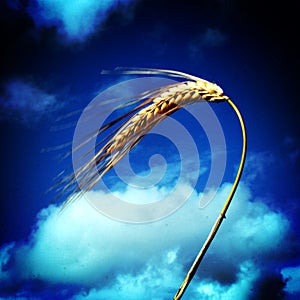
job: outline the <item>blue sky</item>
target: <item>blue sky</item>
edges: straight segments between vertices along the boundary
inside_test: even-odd
[[[297,60],[299,47],[294,39],[297,33],[295,9],[282,7],[275,3],[261,5],[257,0],[246,3],[239,1],[200,1],[198,5],[192,2],[172,1],[77,1],[70,5],[63,1],[4,1],[0,4],[1,24],[0,74],[1,188],[0,247],[0,299],[171,299],[175,293],[203,242],[219,211],[233,181],[241,149],[240,129],[235,115],[226,103],[210,105],[221,126],[226,141],[227,161],[223,180],[209,204],[203,208],[199,208],[200,201],[211,195],[204,187],[209,177],[212,157],[210,151],[208,132],[185,112],[178,112],[174,117],[186,128],[196,146],[200,162],[200,170],[193,169],[195,155],[185,162],[188,169],[179,181],[178,139],[166,140],[166,132],[158,128],[154,133],[164,133],[162,138],[153,134],[145,137],[129,156],[133,171],[150,179],[160,178],[163,160],[150,160],[152,174],[149,170],[149,158],[155,154],[164,155],[166,172],[160,184],[144,189],[137,188],[140,179],[116,178],[126,167],[126,159],[103,179],[114,188],[115,195],[130,203],[145,203],[164,198],[171,193],[173,202],[178,203],[187,193],[191,195],[184,204],[172,214],[155,222],[134,224],[116,221],[98,212],[84,199],[80,198],[60,215],[59,210],[67,195],[52,203],[55,192],[44,193],[53,183],[52,179],[72,163],[70,158],[59,160],[69,149],[80,112],[68,118],[61,118],[71,112],[83,109],[100,92],[130,77],[100,75],[101,70],[119,66],[146,67],[179,70],[217,83],[242,111],[247,125],[249,143],[246,165],[242,180],[227,217],[183,299],[298,299],[300,295],[299,183],[299,133],[297,95],[298,71]],[[112,197],[108,190],[89,191],[89,198],[98,201],[109,201]],[[122,97],[128,91],[118,89]],[[189,155],[192,148],[187,147],[184,151]],[[196,185],[191,179],[196,176]],[[283,16],[288,16],[284,23]]]

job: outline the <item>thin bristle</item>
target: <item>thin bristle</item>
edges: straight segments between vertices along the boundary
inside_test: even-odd
[[[119,74],[140,75],[158,75],[170,77],[174,77],[191,80],[197,81],[199,78],[195,76],[193,76],[189,74],[177,71],[161,69],[146,68],[142,68],[122,67],[118,67],[113,70],[103,70],[102,69],[101,74]]]

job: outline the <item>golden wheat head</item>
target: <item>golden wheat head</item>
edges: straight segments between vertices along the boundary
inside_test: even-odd
[[[120,123],[117,129],[104,138],[106,141],[105,145],[98,151],[92,159],[78,169],[76,176],[73,174],[63,178],[59,183],[60,194],[63,194],[78,183],[71,193],[73,195],[65,202],[64,207],[75,199],[75,193],[80,192],[76,195],[80,195],[93,188],[98,181],[127,153],[156,125],[169,115],[181,108],[187,105],[200,101],[219,102],[228,100],[219,86],[215,84],[197,77],[177,71],[140,68],[141,69],[125,68],[118,68],[113,71],[102,71],[103,74],[117,73],[122,74],[147,75],[158,75],[175,77],[186,80],[154,90],[147,91],[137,96],[137,102],[142,102],[127,113],[111,122],[101,129],[97,134],[103,134],[109,128],[116,123]],[[122,119],[133,114],[126,122]],[[92,168],[96,164],[97,168]]]

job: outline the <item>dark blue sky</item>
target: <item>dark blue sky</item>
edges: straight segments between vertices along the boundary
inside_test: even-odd
[[[57,207],[64,199],[49,207],[53,193],[44,194],[51,185],[53,177],[70,164],[70,160],[59,162],[57,156],[65,150],[45,152],[41,150],[71,141],[75,127],[54,131],[50,129],[65,122],[56,120],[67,113],[86,106],[99,92],[121,80],[120,76],[100,76],[102,69],[113,69],[118,66],[145,67],[179,70],[217,83],[238,106],[244,115],[249,137],[248,157],[240,193],[241,204],[231,211],[232,222],[222,233],[233,241],[223,245],[227,253],[219,253],[216,248],[212,249],[186,299],[213,299],[227,296],[233,299],[297,299],[299,295],[300,265],[299,212],[299,109],[297,92],[299,80],[298,37],[297,11],[293,1],[284,3],[253,1],[146,1],[109,1],[104,5],[92,0],[74,6],[56,1],[7,1],[0,3],[0,79],[1,183],[0,256],[3,266],[0,272],[0,294],[5,300],[15,296],[42,299],[144,299],[171,299],[198,249],[206,232],[197,233],[204,221],[191,225],[191,233],[186,236],[179,230],[198,217],[191,214],[190,220],[175,214],[160,223],[133,228],[101,217],[94,225],[84,224],[83,228],[106,225],[107,232],[97,231],[97,236],[103,234],[112,254],[95,256],[93,251],[104,245],[99,241],[88,248],[95,235],[87,235],[85,246],[70,258],[68,250],[77,244],[69,232],[81,233],[78,225],[71,226],[69,222],[76,222],[76,208],[55,224],[54,217]],[[219,193],[226,191],[226,182],[232,182],[241,147],[237,120],[228,106],[224,103],[211,106],[220,120],[226,139],[228,154],[227,171]],[[171,239],[164,244],[159,236],[160,224],[170,224],[165,235]],[[122,238],[126,234],[136,249],[127,255],[118,253],[123,247],[130,252],[130,248]],[[92,221],[97,219],[83,204],[79,204]],[[153,252],[149,251],[147,242],[138,243],[136,237],[147,239],[153,247]],[[153,286],[153,276],[165,279],[158,287]],[[62,230],[66,245],[56,236],[55,230]],[[66,268],[54,275],[55,264],[62,264]],[[133,190],[126,190],[125,197],[135,197]],[[60,256],[50,247],[56,241]],[[128,262],[122,268],[118,262],[122,258]],[[203,213],[213,220],[211,209]],[[72,269],[84,275],[72,276]],[[157,289],[158,295],[149,293],[149,289]],[[238,257],[235,261],[228,253],[235,253]],[[228,272],[222,271],[218,264],[228,268]],[[166,280],[169,275],[175,277],[174,282]],[[81,260],[84,254],[94,259]],[[198,130],[189,130],[193,136],[198,134]],[[48,253],[43,252],[47,245],[51,248]],[[77,115],[69,120],[75,124]],[[244,217],[239,218],[241,211],[246,212]],[[112,240],[106,238],[108,231]],[[94,263],[98,271],[91,268]],[[190,242],[192,249],[186,249]],[[241,281],[249,284],[243,287]],[[214,291],[207,293],[209,287]]]

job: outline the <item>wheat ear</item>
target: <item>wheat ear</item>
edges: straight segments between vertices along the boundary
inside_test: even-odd
[[[137,112],[114,131],[114,135],[111,136],[106,143],[95,155],[89,162],[77,169],[76,176],[72,175],[64,179],[63,183],[62,194],[77,182],[79,185],[80,189],[76,188],[73,194],[79,192],[77,196],[81,195],[94,187],[97,182],[127,153],[156,125],[163,120],[166,116],[170,115],[182,107],[196,102],[203,101],[218,102],[227,100],[229,98],[224,96],[222,90],[216,85],[198,77],[196,81],[187,81],[178,83],[143,93],[143,100],[145,95],[152,96],[126,114],[129,115],[133,112]],[[78,197],[71,196],[64,204],[63,209]],[[105,129],[110,128],[109,124]],[[97,168],[92,168],[96,164]],[[123,119],[123,116],[118,119]]]

